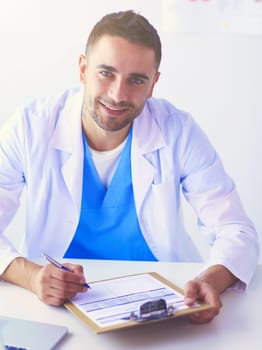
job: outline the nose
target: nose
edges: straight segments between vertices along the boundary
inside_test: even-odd
[[[111,81],[110,87],[108,93],[109,97],[116,103],[118,103],[122,101],[126,101],[127,97],[127,91],[126,87],[125,82],[124,80],[119,78],[120,79],[115,79],[112,83]]]

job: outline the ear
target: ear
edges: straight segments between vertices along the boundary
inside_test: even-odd
[[[147,98],[151,98],[153,94],[154,87],[158,80],[160,76],[160,72],[156,72],[156,73],[153,80],[150,90],[148,94]]]
[[[85,76],[87,64],[86,59],[87,58],[83,55],[82,54],[79,58],[79,63],[80,77],[80,81],[83,83],[85,83]]]

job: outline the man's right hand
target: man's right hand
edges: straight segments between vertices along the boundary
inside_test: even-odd
[[[42,302],[52,305],[61,305],[68,299],[72,298],[79,292],[86,292],[87,288],[83,286],[85,279],[83,272],[83,267],[79,265],[69,264],[65,264],[72,272],[60,269],[51,264],[41,266],[27,260],[25,258],[19,257],[12,261],[1,277],[5,281],[19,285],[34,292]]]
[[[51,264],[47,264],[37,271],[34,276],[32,280],[32,289],[39,298],[39,299],[48,304],[53,305],[61,305],[68,299],[74,297],[77,293],[82,292],[86,292],[87,288],[83,286],[85,280],[82,266],[70,264],[65,265],[70,268],[71,272],[60,269],[55,266]]]

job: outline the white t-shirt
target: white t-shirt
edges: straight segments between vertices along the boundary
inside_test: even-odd
[[[90,149],[91,155],[95,165],[97,172],[102,182],[107,189],[112,179],[120,159],[122,151],[123,150],[126,143],[127,137],[122,143],[115,148],[111,150],[107,151],[99,151],[95,150],[90,147]]]

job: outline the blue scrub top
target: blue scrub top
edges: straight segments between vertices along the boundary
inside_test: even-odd
[[[72,241],[64,256],[66,258],[108,259],[125,260],[139,260],[156,261],[156,259],[150,250],[141,232],[136,213],[131,175],[131,162],[130,157],[131,149],[132,129],[131,129],[125,146],[123,150],[116,170],[108,189],[102,183],[96,170],[85,136],[83,134],[84,152],[84,163],[83,186],[81,210],[78,226]]]

